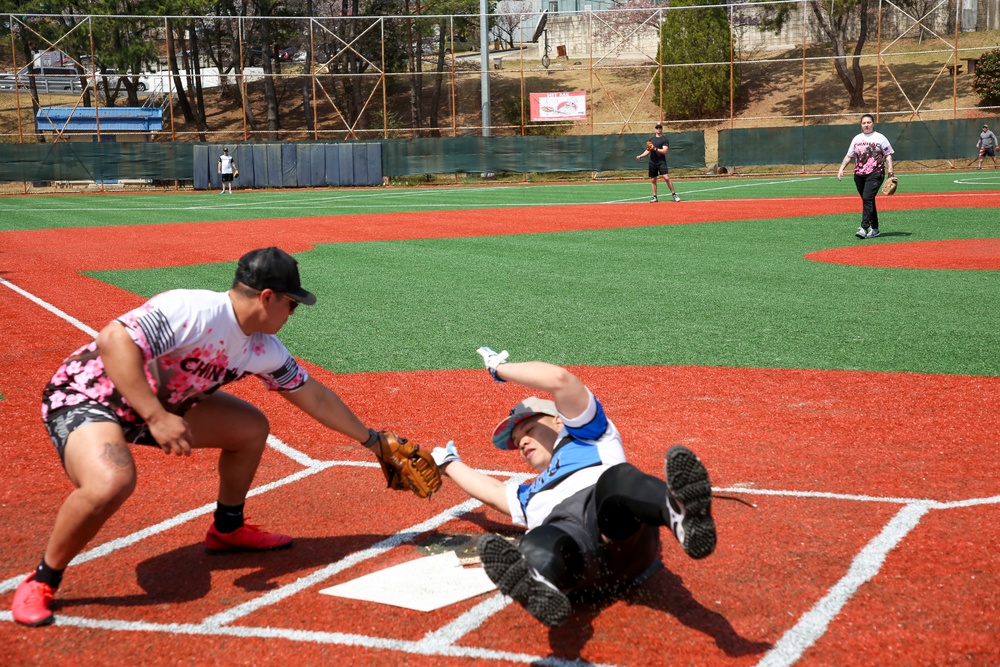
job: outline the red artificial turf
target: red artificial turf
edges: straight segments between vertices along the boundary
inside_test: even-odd
[[[828,249],[807,254],[806,259],[823,262],[852,265],[895,268],[964,270],[1000,270],[1000,238],[966,239],[888,243]]]
[[[664,531],[664,570],[617,602],[581,606],[564,627],[548,631],[513,604],[461,639],[457,645],[625,665],[671,664],[754,665],[845,573],[852,560],[902,506],[893,497],[944,503],[995,495],[1000,462],[987,454],[1000,448],[1000,378],[834,371],[683,367],[574,368],[594,390],[623,434],[632,462],[653,474],[661,474],[664,451],[673,443],[691,446],[706,462],[716,486],[757,506],[716,499],[719,547],[706,561],[690,561]],[[294,581],[464,500],[451,484],[429,501],[387,491],[376,467],[334,467],[249,500],[246,512],[266,527],[294,534],[294,549],[267,554],[208,557],[201,548],[207,514],[102,558],[70,568],[58,597],[57,613],[107,620],[193,623]],[[274,244],[296,253],[317,243],[494,234],[525,233],[622,226],[637,217],[631,204],[506,211],[469,211],[4,233],[4,278],[98,329],[143,298],[80,275],[80,271],[233,261],[250,248]],[[996,664],[1000,659],[996,595],[1000,574],[997,504],[931,510],[804,656],[807,664]],[[0,288],[0,380],[5,457],[0,465],[2,579],[34,567],[59,504],[71,487],[39,422],[39,391],[58,363],[88,336],[8,289]],[[0,623],[8,664],[128,664],[142,648],[151,662],[200,664],[504,665],[503,660],[430,656],[338,644],[124,632],[56,627],[34,630]],[[465,460],[476,467],[520,472],[517,456],[491,447],[487,436],[496,420],[527,392],[468,371],[336,375],[307,363],[310,372],[336,390],[363,420],[432,445],[455,439]],[[407,543],[232,624],[239,627],[276,627],[418,641],[481,601],[476,599],[426,614],[320,595],[317,590],[416,556],[418,548]],[[136,451],[139,488],[91,547],[214,501],[216,457],[209,451],[181,460],[147,447]],[[997,268],[997,240],[868,245],[813,253],[809,259],[914,268]],[[371,461],[370,455],[348,439],[317,425],[251,378],[230,388],[264,409],[276,437],[317,460]],[[641,225],[755,218],[746,202],[691,202],[641,217]],[[983,206],[982,195],[899,195],[880,204],[885,209]],[[846,198],[768,201],[773,218],[841,212]],[[447,532],[511,531],[500,513],[484,508],[445,523]],[[287,477],[302,466],[269,449],[256,479],[257,485]],[[813,498],[809,492],[842,493],[850,498]],[[739,490],[779,490],[784,496],[761,496]]]

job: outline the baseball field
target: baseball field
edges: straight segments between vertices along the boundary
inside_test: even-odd
[[[882,237],[856,239],[861,203],[850,177],[717,178],[675,181],[682,202],[649,203],[649,182],[257,192],[1,197],[0,205],[0,430],[6,455],[0,461],[0,648],[8,665],[119,665],[142,660],[149,665],[770,665],[1000,665],[1000,461],[1000,329],[996,320],[1000,282],[999,171],[901,174],[899,193],[878,198]],[[620,598],[578,606],[566,624],[549,630],[496,590],[427,611],[319,593],[330,587],[449,550],[473,562],[475,539],[484,532],[519,535],[504,516],[464,496],[449,480],[430,501],[388,490],[373,458],[356,443],[311,421],[252,378],[230,386],[231,391],[264,409],[272,434],[246,510],[254,523],[295,536],[292,550],[210,557],[202,545],[215,503],[216,461],[211,451],[180,460],[137,446],[138,489],[68,570],[53,607],[58,621],[47,628],[21,628],[8,612],[14,588],[38,562],[58,508],[71,487],[39,418],[41,389],[63,359],[114,318],[163,290],[181,287],[226,290],[242,253],[271,244],[294,254],[317,306],[297,310],[279,336],[310,373],[334,389],[363,420],[433,447],[454,439],[465,462],[502,479],[523,480],[523,463],[489,444],[491,428],[527,391],[491,380],[475,351],[480,345],[509,350],[513,360],[541,359],[568,366],[592,388],[621,432],[632,463],[660,476],[667,448],[681,443],[698,453],[711,474],[719,539],[716,552],[702,562],[689,559],[665,531],[661,570]]]

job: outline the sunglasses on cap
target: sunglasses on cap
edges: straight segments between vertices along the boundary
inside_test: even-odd
[[[281,297],[289,301],[289,312],[293,314],[300,304],[300,302],[291,297],[287,294],[283,293],[279,293]]]

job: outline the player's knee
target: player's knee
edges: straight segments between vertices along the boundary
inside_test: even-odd
[[[102,516],[109,516],[121,506],[132,494],[136,487],[136,474],[134,465],[113,471],[108,474],[93,478],[80,488],[81,492],[88,504],[92,514]]]
[[[243,448],[261,449],[265,447],[267,438],[270,432],[269,422],[266,416],[257,409],[246,410],[245,415],[239,420],[239,424],[234,426],[235,430],[232,434],[236,442],[240,443]]]
[[[520,549],[528,564],[561,590],[571,589],[579,580],[584,571],[583,555],[576,541],[567,533],[553,526],[543,525],[528,532],[521,541]]]
[[[611,467],[600,475],[595,486],[595,494],[598,499],[605,496],[614,495],[624,488],[626,488],[638,477],[644,475],[635,466],[629,463],[621,463]]]

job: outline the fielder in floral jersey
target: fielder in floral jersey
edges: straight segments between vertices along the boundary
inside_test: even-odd
[[[243,508],[270,432],[268,420],[257,408],[219,388],[251,374],[319,422],[371,448],[378,445],[378,433],[361,422],[336,393],[305,373],[275,335],[300,304],[315,305],[316,297],[301,287],[296,260],[283,251],[273,247],[249,252],[241,258],[230,291],[220,293],[201,290],[177,290],[163,293],[107,325],[93,342],[77,350],[63,363],[43,392],[42,418],[68,477],[75,486],[59,510],[40,565],[17,587],[11,609],[15,622],[35,627],[53,622],[50,605],[67,566],[133,492],[137,480],[132,445],[155,445],[168,454],[190,456],[195,448],[220,449],[218,465],[219,487],[216,510],[204,542],[209,553],[282,549],[293,545],[291,536],[264,531],[244,521]]]
[[[168,413],[181,415],[222,386],[250,374],[259,376],[269,390],[293,391],[304,385],[309,377],[276,336],[257,332],[248,336],[241,329],[231,306],[228,294],[199,290],[175,290],[158,295],[142,306],[117,319],[142,353],[146,381]],[[149,435],[146,424],[108,378],[95,340],[72,354],[58,370],[43,392],[42,415],[47,424],[57,425],[68,408],[91,402],[105,407],[115,414],[126,432],[129,443],[157,444]],[[58,438],[56,445],[62,458],[64,443]]]
[[[861,225],[855,235],[859,238],[874,238],[880,236],[878,213],[875,200],[884,179],[893,175],[893,150],[887,138],[874,130],[874,117],[869,114],[864,114],[861,119],[862,132],[853,138],[836,177],[840,180],[847,165],[853,159],[855,163],[854,178],[858,192],[863,202],[862,220]]]

